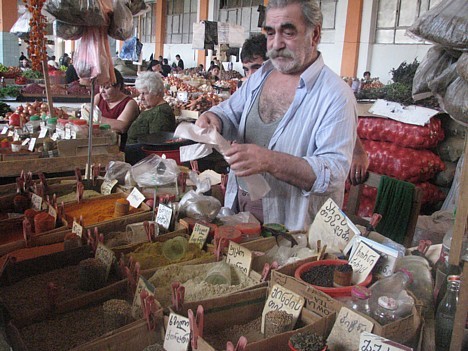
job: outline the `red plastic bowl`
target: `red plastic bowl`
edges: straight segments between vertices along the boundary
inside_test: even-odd
[[[324,287],[315,285],[308,283],[301,278],[302,274],[307,271],[312,267],[323,265],[341,265],[349,263],[345,260],[320,260],[322,261],[317,261],[306,263],[298,267],[295,272],[295,278],[306,283],[323,292],[333,297],[350,296],[351,292],[352,286],[342,287]],[[368,287],[372,280],[372,274],[369,274],[367,278],[363,282],[357,285]]]

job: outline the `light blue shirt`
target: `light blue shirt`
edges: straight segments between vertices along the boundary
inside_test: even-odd
[[[272,189],[262,200],[265,223],[281,223],[291,230],[298,230],[308,228],[323,203],[330,197],[341,207],[343,201],[345,181],[350,167],[356,136],[357,116],[356,101],[352,91],[348,85],[325,65],[321,53],[316,61],[302,73],[293,102],[273,134],[268,147],[272,150],[286,153],[303,158],[309,163],[317,178],[310,191],[306,191],[277,179],[269,174],[263,174]],[[242,143],[245,134],[246,116],[268,75],[273,69],[272,63],[268,60],[260,69],[245,82],[229,99],[209,110],[214,113],[223,121],[223,137],[229,140],[236,140]],[[231,170],[228,182],[225,201],[225,207],[235,208],[238,187],[236,178]]]

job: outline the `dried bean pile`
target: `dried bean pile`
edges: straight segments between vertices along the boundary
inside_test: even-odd
[[[261,317],[259,317],[245,324],[239,325],[235,325],[225,329],[215,332],[205,332],[203,337],[214,349],[219,350],[225,350],[227,341],[232,341],[235,346],[238,340],[241,336],[245,336],[249,343],[257,341],[263,339],[263,335],[261,332]]]
[[[293,316],[285,311],[274,310],[268,312],[265,316],[265,337],[268,338],[281,333],[286,332],[292,329]]]

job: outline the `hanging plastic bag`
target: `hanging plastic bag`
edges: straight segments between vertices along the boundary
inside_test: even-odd
[[[145,0],[127,0],[126,6],[129,8],[133,16],[138,16],[150,10],[150,7],[143,1]]]
[[[464,53],[463,53],[457,62],[457,68],[456,66],[457,72],[464,80],[468,82],[468,52]]]
[[[131,37],[133,33],[133,19],[132,14],[129,8],[125,4],[124,0],[113,0],[113,12],[111,16],[110,24],[108,32],[109,36],[117,40],[125,41]]]
[[[180,202],[180,211],[185,213],[186,216],[197,219],[211,222],[218,214],[221,208],[221,204],[218,199],[211,196],[202,195],[211,189],[211,183],[209,178],[199,177],[196,172],[190,171],[189,176],[190,180],[196,185],[196,190],[191,190],[184,195]]]
[[[67,40],[77,40],[81,38],[84,32],[84,27],[82,26],[77,26],[65,23],[58,20],[55,20],[53,25],[54,35],[64,39]]]
[[[17,20],[11,28],[10,31],[12,33],[20,38],[27,38],[29,34],[30,30],[30,25],[29,23],[32,16],[30,12],[27,9]]]
[[[119,54],[119,58],[125,60],[138,61],[138,57],[136,51],[137,37],[133,37],[129,39],[124,41],[122,48]]]
[[[175,182],[180,171],[180,170],[175,161],[171,159],[164,159],[157,155],[151,155],[140,161],[131,168],[131,176],[136,183],[141,187],[153,187],[173,183]]]
[[[466,127],[468,127],[468,82],[463,80],[460,76],[455,81],[448,86],[445,96],[443,100],[443,107],[446,112],[454,119]]]
[[[109,164],[107,171],[104,177],[105,182],[106,181],[111,181],[115,179],[118,180],[119,184],[125,184],[125,177],[128,171],[130,171],[131,167],[132,166],[128,163],[119,161],[111,161]]]
[[[112,0],[47,0],[44,6],[44,9],[55,17],[59,21],[74,25],[91,26],[107,26],[109,23],[109,14],[112,10]]]
[[[409,34],[413,34],[419,37],[457,50],[468,51],[468,37],[466,33],[468,32],[468,8],[466,0],[452,0],[450,1],[443,1],[417,19],[415,23],[408,29]]]
[[[415,101],[419,100],[431,95],[428,82],[439,76],[443,71],[457,60],[443,49],[440,45],[435,45],[429,49],[429,50],[417,69],[413,81],[412,95]],[[430,94],[423,94],[428,93]]]

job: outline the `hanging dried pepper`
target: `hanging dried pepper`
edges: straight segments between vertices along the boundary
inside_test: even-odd
[[[47,25],[45,16],[41,12],[44,4],[46,0],[22,0],[26,7],[26,8],[32,15],[29,23],[30,27],[28,54],[32,62],[32,69],[38,71],[42,71],[42,62],[47,59],[46,42],[46,27]]]

